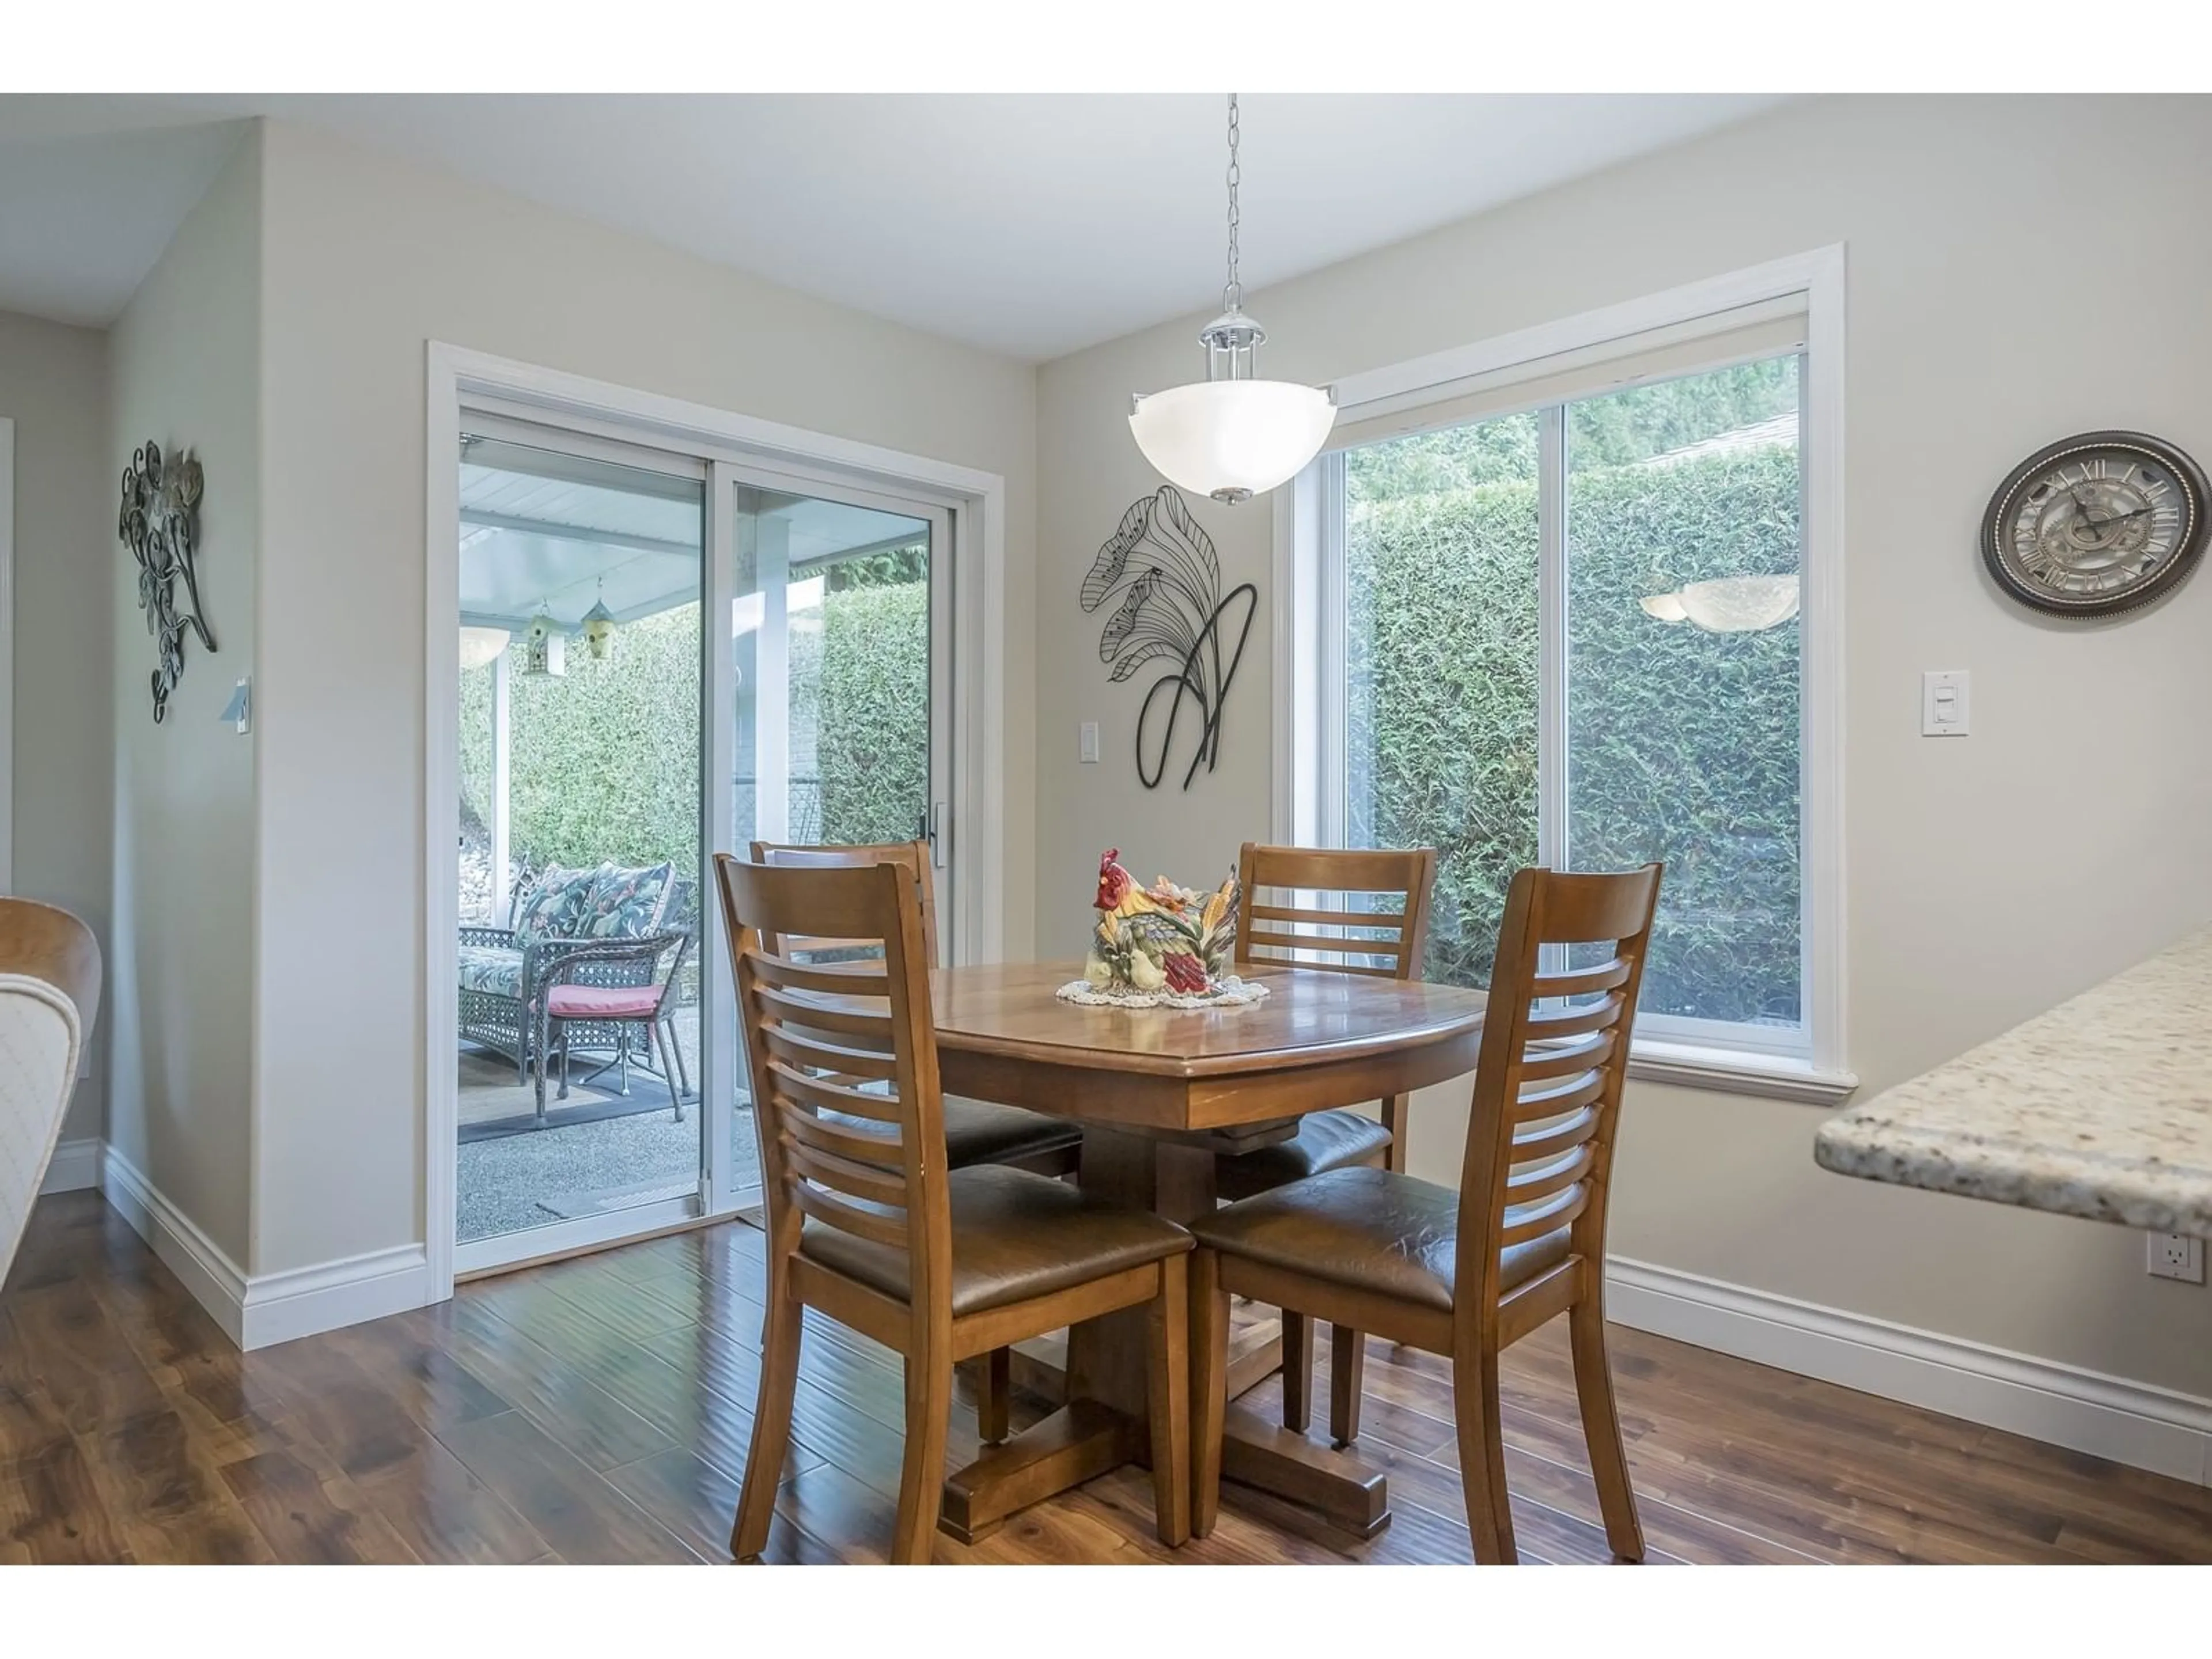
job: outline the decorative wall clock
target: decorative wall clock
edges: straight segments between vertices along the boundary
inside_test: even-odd
[[[2203,552],[2208,530],[2207,476],[2189,455],[2162,440],[2138,433],[2100,430],[2063,440],[2029,456],[2005,480],[1990,501],[1982,529],[1982,555],[1993,577],[2013,598],[2034,609],[2054,615],[2096,617],[2130,611],[2156,600],[2181,584]]]
[[[159,724],[185,669],[185,635],[195,633],[210,653],[217,648],[203,616],[196,571],[197,511],[204,488],[201,465],[185,451],[165,459],[158,446],[150,441],[138,449],[122,477],[118,535],[131,550],[138,568],[138,600],[155,641],[157,662],[150,678],[154,720]],[[186,609],[179,611],[177,586],[181,580]]]

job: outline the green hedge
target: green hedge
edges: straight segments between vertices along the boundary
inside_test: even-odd
[[[822,792],[823,840],[840,844],[913,839],[929,799],[929,625],[927,583],[914,580],[833,591],[825,595],[817,758]]]
[[[1723,635],[1653,620],[1638,599],[1718,575],[1788,572],[1796,568],[1799,481],[1795,449],[1777,446],[1668,465],[1593,466],[1571,475],[1569,535],[1569,865],[1598,870],[1664,858],[1668,869],[1644,997],[1647,1009],[1722,1020],[1794,1020],[1798,1017],[1798,630],[1795,621],[1757,634]],[[1510,872],[1536,858],[1537,496],[1527,468],[1500,481],[1412,495],[1353,489],[1347,537],[1352,834],[1375,845],[1436,845],[1441,856],[1428,976],[1475,985],[1487,982]],[[1510,454],[1516,434],[1499,432],[1491,447]]]
[[[1798,630],[1794,622],[1754,635],[1717,635],[1650,619],[1637,600],[1709,577],[1795,568],[1799,480],[1794,451],[1781,447],[1642,466],[1621,434],[1577,426],[1570,514],[1570,863],[1606,869],[1663,857],[1669,868],[1645,997],[1649,1009],[1725,1020],[1794,1020],[1798,979]],[[1428,975],[1467,984],[1488,981],[1506,878],[1536,858],[1537,548],[1534,418],[1522,417],[1363,453],[1348,490],[1347,579],[1351,835],[1372,845],[1436,845],[1441,855]],[[565,678],[514,678],[514,848],[530,863],[696,861],[698,611],[689,606],[623,627],[606,663],[573,651]],[[927,587],[916,569],[888,564],[865,583],[831,585],[820,633],[793,635],[793,720],[817,722],[823,839],[856,842],[908,837],[928,799]],[[464,823],[489,811],[490,670],[463,675]]]
[[[588,866],[607,859],[631,866],[671,860],[687,872],[698,866],[700,610],[695,603],[640,619],[617,629],[609,659],[594,661],[580,643],[570,643],[561,678],[521,673],[521,647],[511,647],[510,711],[511,842],[513,855],[533,868],[550,863]],[[462,673],[460,734],[464,830],[489,820],[493,672],[489,665]]]

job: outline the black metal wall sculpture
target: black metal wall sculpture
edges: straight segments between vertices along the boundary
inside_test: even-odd
[[[1218,757],[1223,708],[1243,652],[1256,608],[1257,586],[1245,582],[1222,596],[1217,551],[1173,485],[1163,485],[1156,494],[1138,500],[1125,514],[1115,535],[1101,548],[1081,589],[1082,609],[1094,613],[1118,592],[1121,596],[1101,634],[1100,656],[1112,665],[1111,681],[1124,682],[1150,660],[1173,659],[1180,665],[1154,681],[1140,706],[1135,746],[1139,778],[1146,788],[1158,788],[1164,775],[1186,699],[1194,702],[1199,739],[1182,784],[1187,791],[1202,761],[1210,773]],[[1243,601],[1234,644],[1224,651],[1225,617]]]
[[[154,720],[162,721],[170,695],[183,674],[185,639],[187,630],[198,635],[207,652],[216,652],[216,642],[202,616],[196,568],[197,511],[204,485],[201,465],[186,452],[165,459],[157,445],[149,442],[137,450],[122,477],[118,535],[131,550],[138,566],[138,599],[156,642],[157,663],[151,678]],[[176,584],[182,578],[188,609],[179,612]]]

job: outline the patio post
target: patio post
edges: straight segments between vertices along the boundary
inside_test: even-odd
[[[757,835],[765,842],[789,840],[789,522],[781,514],[762,514],[758,519],[756,545],[756,569],[763,606],[756,659],[755,738]]]
[[[493,662],[492,698],[493,739],[490,796],[490,888],[493,903],[491,921],[495,926],[505,926],[509,914],[511,791],[511,684],[510,653],[502,650]]]

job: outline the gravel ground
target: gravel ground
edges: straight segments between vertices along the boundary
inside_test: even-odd
[[[566,1124],[465,1144],[458,1149],[459,1238],[463,1243],[689,1194],[697,1188],[702,1104],[687,1101],[683,1122],[674,1121],[659,1080],[634,1072],[632,1087],[643,1109],[630,1115]],[[514,1086],[512,1068],[494,1058],[470,1053],[462,1055],[463,1121],[531,1112],[531,1091]],[[749,1111],[733,1114],[734,1163],[744,1187],[757,1182],[754,1128]],[[684,1010],[673,1023],[694,1089],[698,1086],[696,1011]],[[573,1091],[569,1104],[580,1106],[603,1099],[599,1090]]]
[[[695,1109],[679,1124],[665,1111],[608,1119],[465,1145],[459,1149],[459,1237],[464,1242],[690,1193],[698,1185],[700,1122]]]

